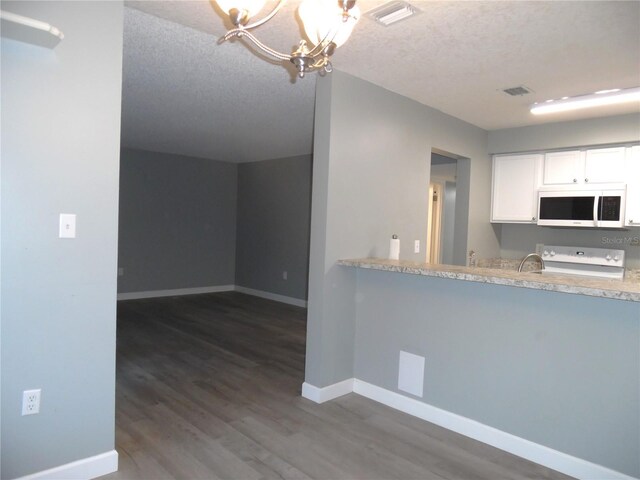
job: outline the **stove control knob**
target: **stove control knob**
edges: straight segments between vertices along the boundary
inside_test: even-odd
[[[549,254],[550,253],[546,250],[545,251],[544,249],[543,256],[548,256]]]
[[[552,257],[555,256],[556,252],[552,250],[550,253],[550,254]]]
[[[617,256],[614,256],[614,261],[619,261],[619,256],[615,255]]]
[[[612,259],[611,255],[606,255],[606,257],[605,257],[607,261],[610,261]]]

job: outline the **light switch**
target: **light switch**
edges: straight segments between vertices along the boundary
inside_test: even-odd
[[[59,227],[59,238],[76,238],[76,214],[60,214]]]

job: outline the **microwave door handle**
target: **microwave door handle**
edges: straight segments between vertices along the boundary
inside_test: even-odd
[[[599,226],[599,203],[600,195],[596,194],[594,198],[593,214],[594,222],[594,226]]]

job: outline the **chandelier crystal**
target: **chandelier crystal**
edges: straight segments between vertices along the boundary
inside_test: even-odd
[[[264,6],[266,0],[216,0],[218,5],[229,17],[235,27],[218,40],[220,44],[232,38],[238,38],[248,40],[252,46],[261,52],[277,60],[287,60],[294,64],[300,78],[303,78],[306,72],[317,71],[321,73],[331,72],[332,67],[329,59],[336,49],[346,42],[359,18],[360,12],[355,0],[304,0],[297,10],[302,22],[307,40],[302,39],[291,54],[282,53],[267,46],[260,41],[249,31],[269,21],[285,4],[287,0],[279,0],[271,12],[261,19],[252,23],[248,23]]]

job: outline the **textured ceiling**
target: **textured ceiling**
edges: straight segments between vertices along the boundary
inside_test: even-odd
[[[176,153],[233,162],[240,162],[292,156],[311,152],[314,106],[315,76],[293,84],[286,70],[257,59],[246,49],[238,45],[218,45],[214,36],[131,9],[125,9],[125,29],[123,71],[122,142],[125,146],[161,152]],[[205,3],[211,22],[220,20],[214,11]]]
[[[385,30],[370,22],[362,22],[362,27],[346,46],[343,57],[348,63],[341,69],[488,130],[570,119],[584,118],[624,112],[638,111],[638,105],[570,113],[563,116],[536,117],[529,113],[529,105],[537,101],[589,93],[604,89],[640,86],[640,2],[594,1],[493,1],[485,2],[414,2],[423,10],[422,14]],[[518,97],[510,97],[499,90],[524,84],[533,90],[534,94]],[[375,41],[380,47],[391,44],[395,47],[378,52],[374,65],[368,52]],[[389,68],[378,68],[379,63]]]
[[[387,28],[363,17],[348,43],[334,54],[334,67],[488,130],[640,111],[638,105],[610,107],[543,117],[532,116],[527,109],[532,102],[593,92],[602,89],[640,86],[640,1],[492,1],[448,2],[412,1],[423,13]],[[259,59],[238,42],[217,45],[216,40],[226,30],[214,4],[207,1],[155,1],[126,3],[125,24],[123,103],[123,144],[130,147],[241,162],[311,153],[315,74],[296,81],[289,70]],[[293,16],[299,1],[293,0],[269,23],[254,31],[268,46],[288,52],[302,34]],[[535,92],[523,97],[510,97],[499,90],[524,84]],[[374,0],[357,0],[363,12],[385,2]]]

